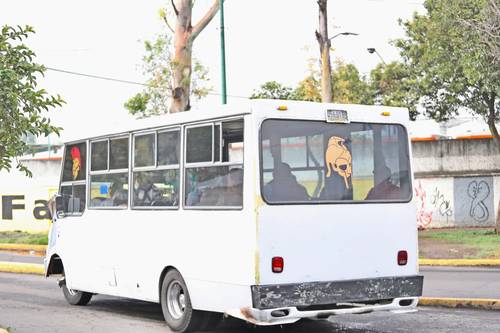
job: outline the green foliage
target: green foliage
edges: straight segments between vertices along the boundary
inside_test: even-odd
[[[358,104],[373,104],[373,97],[369,86],[364,77],[360,76],[359,72],[354,65],[338,62],[332,73],[333,81],[333,95],[335,103]],[[295,89],[285,86],[275,81],[271,81],[264,84],[252,94],[251,98],[264,98],[321,102],[321,90],[320,73],[314,66],[315,61],[311,60],[309,64],[309,73],[307,77],[300,81]]]
[[[48,233],[31,233],[19,231],[6,231],[4,232],[0,232],[0,243],[15,244],[27,244],[44,245],[48,245]]]
[[[143,58],[142,67],[144,75],[148,78],[147,82],[148,86],[141,92],[129,99],[124,105],[127,110],[132,114],[141,117],[168,113],[168,108],[170,100],[172,96],[174,71],[178,65],[172,60],[173,56],[171,51],[172,45],[172,39],[170,35],[164,32],[156,37],[155,41],[144,41],[145,55]],[[208,71],[198,60],[193,60],[191,83],[191,91],[193,96],[198,99],[206,96],[211,89],[207,84],[209,80],[208,75]]]
[[[294,91],[294,95],[295,99],[305,101],[321,102],[321,83],[318,77],[315,76],[311,74],[299,82],[297,87]]]
[[[289,87],[284,86],[276,81],[269,81],[261,85],[259,89],[256,90],[255,89],[250,98],[253,99],[277,99],[286,100],[293,99],[292,92],[293,94],[293,89]]]
[[[469,258],[500,258],[500,238],[498,237],[493,229],[455,229],[453,230],[428,230],[419,232],[419,239],[431,239],[440,242],[450,244],[450,248],[454,245],[462,245],[476,254],[466,256]]]
[[[358,69],[352,64],[346,64],[342,61],[338,61],[332,73],[333,83],[333,103],[352,104],[373,104],[373,97],[370,90],[370,86],[367,83],[364,77],[360,76]]]
[[[43,89],[37,89],[37,78],[44,73],[45,69],[42,65],[34,63],[35,53],[23,43],[34,31],[32,27],[19,27],[2,26],[0,36],[0,170],[5,169],[9,171],[12,167],[12,160],[28,151],[28,146],[23,139],[27,136],[47,136],[52,133],[59,134],[60,128],[51,125],[50,119],[44,115],[51,108],[60,106],[64,103],[60,96],[51,96]],[[16,162],[16,168],[30,176],[30,172],[21,162]]]
[[[398,40],[396,44],[401,50],[401,54],[409,71],[412,84],[412,91],[425,109],[426,115],[440,121],[449,119],[456,115],[461,108],[467,108],[488,120],[492,130],[491,123],[500,119],[499,103],[500,83],[500,67],[497,59],[495,60],[477,30],[470,28],[466,23],[486,21],[488,18],[484,10],[489,0],[426,0],[424,5],[428,12],[424,15],[415,14],[412,20],[403,23],[408,38]],[[500,21],[496,20],[497,32]]]
[[[417,109],[418,99],[413,90],[414,82],[410,75],[408,67],[404,64],[400,62],[392,62],[388,64],[379,63],[376,68],[371,71],[370,76],[370,87],[373,98],[379,103],[386,106],[405,107],[409,109],[411,118],[415,119],[417,115]]]

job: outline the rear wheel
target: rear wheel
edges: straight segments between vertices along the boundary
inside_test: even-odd
[[[204,330],[215,328],[221,318],[220,314],[216,313],[201,311],[193,309],[188,291],[185,282],[180,273],[176,270],[169,270],[165,276],[162,283],[160,299],[163,314],[168,326],[175,332],[186,332]]]

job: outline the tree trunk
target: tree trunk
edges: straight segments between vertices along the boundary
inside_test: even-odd
[[[488,107],[488,116],[487,121],[490,132],[493,137],[494,142],[497,149],[500,154],[500,138],[498,130],[496,127],[495,120],[495,103],[496,95],[495,93],[491,93],[486,99],[486,100]]]
[[[321,92],[322,98],[322,102],[331,103],[333,99],[332,79],[331,75],[330,50],[331,45],[330,41],[328,37],[327,16],[327,4],[328,0],[319,0],[317,1],[319,8],[319,32],[317,31],[315,32],[317,41],[318,41],[320,47],[321,61],[321,76],[322,74],[321,83],[322,88]]]
[[[190,109],[190,91],[192,67],[192,51],[194,41],[199,34],[213,18],[217,12],[219,7],[219,0],[214,1],[213,5],[194,27],[192,25],[192,14],[193,0],[171,0],[172,5],[177,18],[174,34],[174,44],[175,50],[172,62],[174,68],[172,94],[172,99],[169,111],[171,113],[186,111]]]

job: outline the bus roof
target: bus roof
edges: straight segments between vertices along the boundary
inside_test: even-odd
[[[329,109],[348,110],[350,120],[358,122],[399,123],[406,125],[409,120],[408,115],[408,110],[405,108],[369,105],[343,104],[329,104],[313,102],[281,100],[257,99],[240,101],[234,103],[208,108],[196,108],[186,112],[153,116],[147,118],[116,122],[109,122],[105,124],[97,123],[86,131],[86,136],[74,136],[67,132],[65,143],[107,136],[125,134],[131,132],[192,123],[253,113],[257,118],[282,118],[312,120],[325,120],[325,110]],[[279,110],[280,106],[284,110]]]

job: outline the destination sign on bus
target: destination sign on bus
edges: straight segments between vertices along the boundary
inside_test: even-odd
[[[330,123],[349,123],[349,121],[348,114],[346,110],[338,110],[330,109],[326,111],[326,121]]]

